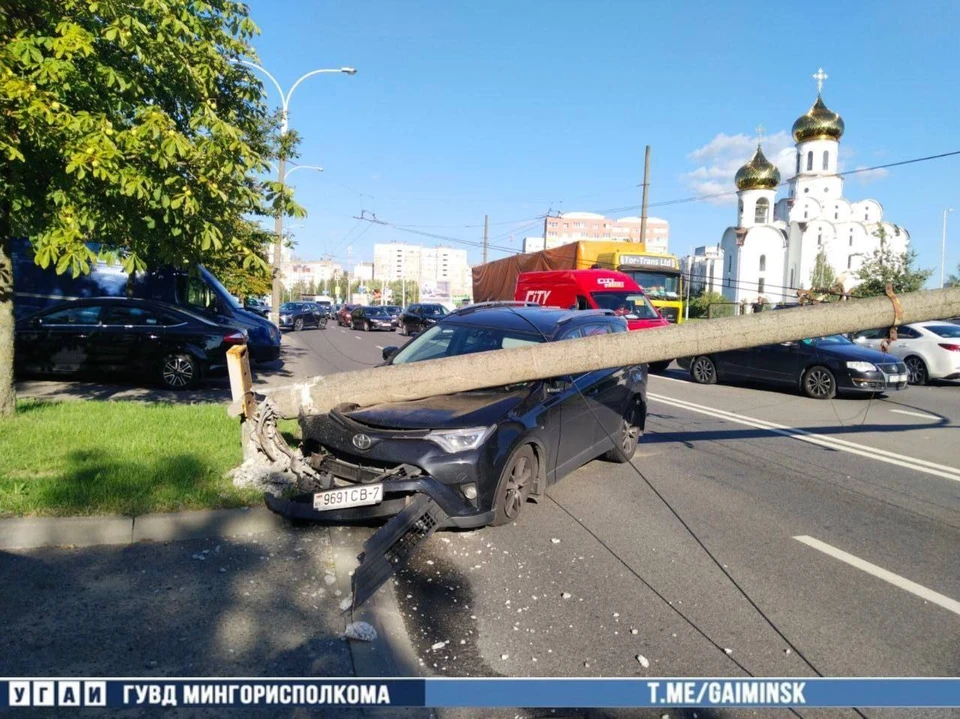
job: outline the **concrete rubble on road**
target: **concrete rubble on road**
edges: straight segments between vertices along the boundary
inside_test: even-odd
[[[346,626],[344,633],[344,638],[358,641],[371,642],[377,639],[377,633],[373,626],[366,622],[352,622]]]

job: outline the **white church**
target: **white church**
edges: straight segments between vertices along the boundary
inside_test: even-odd
[[[724,258],[723,293],[727,300],[754,303],[761,297],[772,303],[797,301],[797,289],[809,289],[818,254],[822,252],[847,292],[859,283],[855,275],[864,260],[880,247],[882,233],[887,247],[899,253],[906,250],[909,240],[907,230],[883,220],[883,207],[874,199],[851,201],[843,197],[843,180],[837,169],[839,142],[845,128],[841,116],[826,107],[822,99],[822,84],[826,76],[821,69],[814,77],[818,83],[818,96],[812,108],[793,123],[792,132],[796,147],[796,175],[787,182],[788,195],[778,201],[776,197],[781,180],[779,171],[764,155],[759,144],[752,158],[736,172],[738,203],[737,226],[725,229],[721,243]]]

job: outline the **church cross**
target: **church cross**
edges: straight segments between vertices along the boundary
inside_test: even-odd
[[[822,66],[816,74],[812,75],[813,79],[817,80],[818,90],[818,95],[822,92],[823,81],[828,79],[828,75],[824,72]]]
[[[764,125],[760,124],[755,128],[758,136],[758,145],[762,143],[762,139],[764,131]]]

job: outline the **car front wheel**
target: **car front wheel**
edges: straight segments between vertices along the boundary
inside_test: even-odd
[[[625,463],[630,461],[635,454],[642,431],[640,425],[640,408],[636,403],[632,403],[622,417],[616,434],[612,438],[617,445],[605,453],[602,457],[605,461],[617,463]]]
[[[908,380],[909,384],[920,385],[926,385],[929,381],[929,373],[924,361],[920,357],[911,356],[904,360],[908,373]]]
[[[511,457],[504,469],[498,483],[494,506],[495,516],[490,525],[498,526],[510,523],[516,520],[528,498],[537,476],[538,468],[537,459],[531,446],[527,445],[517,450]]]
[[[822,400],[830,399],[836,396],[836,381],[832,372],[824,366],[815,366],[806,370],[803,375],[801,382],[804,393],[810,398]]]
[[[717,373],[715,364],[711,358],[706,356],[697,356],[692,362],[690,368],[690,374],[694,381],[700,384],[715,384],[717,381]]]
[[[161,379],[165,388],[178,391],[192,388],[200,381],[200,366],[194,358],[186,354],[175,354],[164,359],[161,369]]]
[[[294,330],[299,332],[303,329],[304,325],[304,321],[302,317],[298,317],[294,322],[293,326]]]
[[[363,325],[363,329],[366,333],[371,331],[371,325],[369,321],[365,321]]]

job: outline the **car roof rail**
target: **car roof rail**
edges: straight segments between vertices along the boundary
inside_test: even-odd
[[[466,312],[470,312],[482,309],[500,307],[542,307],[538,303],[521,301],[487,301],[471,304],[454,310],[449,314],[462,314]]]

